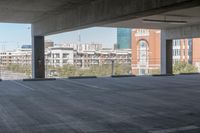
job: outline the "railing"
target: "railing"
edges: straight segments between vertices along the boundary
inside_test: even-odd
[[[91,59],[87,58],[86,60],[82,60],[77,62],[76,61],[72,62],[67,62],[72,60],[74,59],[68,59],[68,61],[63,63],[61,60],[59,63],[53,62],[48,62],[46,59],[45,66],[46,77],[49,78],[53,77],[58,78],[62,78],[72,76],[101,76],[122,75],[145,75],[160,74],[160,58],[135,59],[134,60],[123,58],[125,59],[121,59],[115,58],[116,59],[107,58],[103,60],[98,60],[98,61]],[[32,69],[30,64],[13,63],[8,64],[4,64],[1,61],[0,66],[0,78],[7,79],[16,79],[31,78]],[[188,60],[187,62],[183,60],[179,61],[173,60],[173,71],[175,74],[184,73],[193,73],[200,72],[200,58],[193,58],[192,61],[192,65]],[[21,62],[23,63],[23,61],[19,61]]]

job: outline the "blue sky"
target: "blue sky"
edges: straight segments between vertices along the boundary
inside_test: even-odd
[[[68,32],[54,35],[46,36],[45,40],[46,39],[51,40],[57,43],[72,42],[70,43],[78,42],[79,38],[79,32],[81,36],[81,42],[84,43],[88,43],[93,42],[98,43],[102,43],[104,47],[113,47],[113,44],[115,44],[117,39],[116,33],[116,29],[114,28],[105,28],[95,27],[93,28],[85,29],[78,31]],[[3,50],[8,50],[17,48],[24,44],[31,44],[31,25],[29,24],[16,24],[0,23],[0,51]]]
[[[6,49],[12,49],[16,48],[22,44],[30,44],[31,42],[31,28],[30,30],[31,25],[25,24],[9,24],[1,23],[0,26],[0,50],[4,49],[8,50]]]
[[[78,42],[79,38],[79,33],[81,37],[81,42],[84,43],[89,43],[91,42],[100,43],[104,45],[104,47],[113,47],[117,40],[117,32],[116,28],[112,28],[98,27],[94,27],[92,28],[84,29],[77,31],[68,32],[55,35],[47,36],[46,39],[52,40],[57,43],[68,42]]]

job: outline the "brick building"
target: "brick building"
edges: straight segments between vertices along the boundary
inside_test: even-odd
[[[134,29],[132,32],[132,70],[133,74],[141,75],[145,75],[151,73],[152,73],[155,71],[159,71],[160,67],[160,31],[158,30],[154,30],[138,29]]]
[[[160,37],[160,30],[156,30],[138,29],[133,29],[132,32],[132,73],[138,75],[145,75],[159,73],[160,69],[160,42],[161,44]],[[200,38],[195,38],[193,39],[189,39],[173,40],[173,64],[183,61],[193,65],[198,68],[199,73],[200,71],[200,51],[199,53],[200,47]]]

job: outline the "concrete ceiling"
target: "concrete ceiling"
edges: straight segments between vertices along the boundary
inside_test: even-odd
[[[132,19],[124,21],[116,22],[118,23],[113,23],[105,25],[103,26],[110,27],[116,27],[133,28],[143,28],[156,29],[171,28],[185,26],[187,25],[200,24],[200,7],[192,7],[194,8],[190,8],[179,10],[177,10],[160,14],[156,15],[150,16],[134,19]],[[160,23],[146,22],[142,21],[145,19],[158,20],[162,20],[181,21],[185,21],[188,23],[183,24],[165,23]]]
[[[95,0],[0,0],[0,22],[20,23],[32,23],[38,20],[39,20],[46,15],[51,14],[58,14],[64,10],[85,4]]]
[[[161,20],[165,19],[170,20],[177,20],[175,21],[183,20],[188,22],[187,25],[196,23],[200,23],[199,16],[200,9],[199,7],[188,9],[184,9],[190,7],[200,6],[200,0],[173,0],[169,1],[159,0],[0,0],[0,22],[15,23],[31,23],[33,28],[34,35],[47,35],[60,32],[67,31],[95,26],[123,27],[138,28],[160,28],[177,27],[177,25],[166,24],[160,23],[162,24],[143,23],[142,19],[156,19]],[[177,9],[183,9],[185,10],[173,11]],[[173,12],[166,12],[171,11]]]

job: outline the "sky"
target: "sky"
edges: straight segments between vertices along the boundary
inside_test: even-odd
[[[10,24],[0,23],[0,48],[1,52],[4,48],[4,50],[13,49],[18,47],[22,44],[31,44],[31,25],[27,24]]]
[[[56,44],[67,43],[75,43],[79,41],[79,36],[80,34],[81,42],[84,43],[89,43],[93,42],[95,43],[99,43],[103,44],[103,47],[110,48],[112,48],[115,43],[116,43],[117,39],[117,33],[116,28],[95,27],[94,27],[92,28],[91,28],[75,31],[58,34],[47,36],[45,38],[46,40],[50,40],[55,42]],[[0,23],[0,51],[9,50],[15,49],[20,47],[22,45],[27,44],[31,44],[31,25],[29,24],[20,24],[4,23]]]
[[[48,36],[44,39],[50,40],[54,40],[53,41],[59,44],[60,43],[66,42],[70,43],[79,42],[79,39],[83,43],[91,43],[91,42],[103,44],[104,47],[107,47],[112,48],[113,46],[117,41],[117,32],[116,28],[112,28],[98,27],[92,27],[94,28],[90,28],[76,31],[63,33],[55,35]],[[79,38],[79,34],[80,36],[81,39],[80,39]]]

